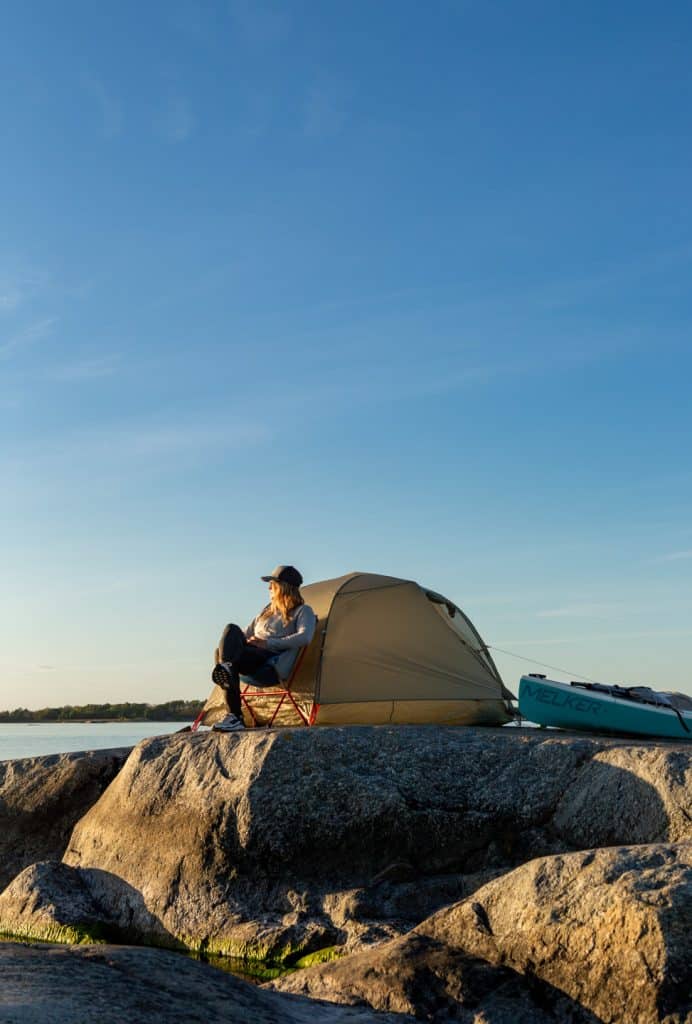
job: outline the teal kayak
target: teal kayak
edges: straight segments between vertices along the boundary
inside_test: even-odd
[[[624,734],[681,740],[692,740],[692,699],[680,694],[657,693],[645,687],[625,687],[597,684],[557,682],[538,675],[528,675],[521,678],[519,686],[519,709],[523,718],[540,725],[591,732]]]

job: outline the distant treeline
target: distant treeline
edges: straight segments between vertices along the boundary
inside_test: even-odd
[[[33,711],[23,708],[0,712],[0,723],[77,721],[90,720],[142,720],[165,721],[188,721],[194,719],[202,708],[204,702],[198,701],[175,700],[160,704],[134,703],[129,702],[114,704],[91,704],[79,706],[48,707]]]

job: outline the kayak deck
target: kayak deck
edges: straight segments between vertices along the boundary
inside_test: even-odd
[[[692,712],[615,695],[606,687],[588,688],[583,685],[558,682],[530,674],[521,678],[519,686],[519,711],[524,718],[537,724],[565,729],[635,735],[681,740],[692,740]]]

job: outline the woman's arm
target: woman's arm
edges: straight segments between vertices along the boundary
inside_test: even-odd
[[[294,632],[285,636],[272,638],[266,638],[264,645],[268,649],[274,651],[280,651],[308,646],[314,635],[316,624],[316,618],[312,609],[306,605],[302,605],[296,615],[294,621],[296,628]]]

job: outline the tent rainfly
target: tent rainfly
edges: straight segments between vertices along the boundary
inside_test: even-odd
[[[468,618],[451,600],[414,582],[376,574],[355,572],[340,577],[303,586],[301,593],[319,620],[314,636],[290,682],[293,702],[285,700],[274,720],[275,725],[321,725],[413,723],[502,725],[512,719],[507,701],[515,699],[505,687],[485,644]],[[278,698],[251,686],[246,689],[258,725],[268,723],[276,711]],[[226,713],[222,690],[214,686],[203,712],[200,724],[211,725]],[[254,724],[244,705],[246,724]]]

